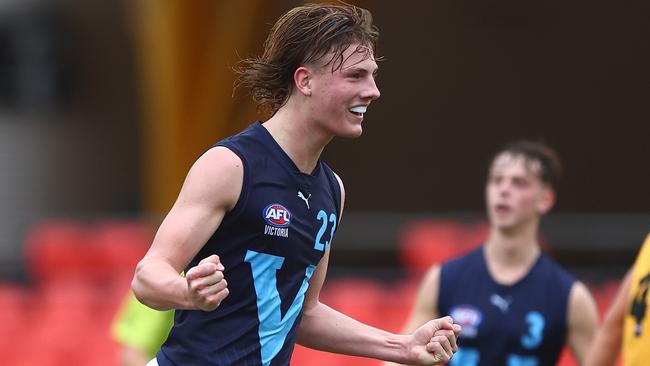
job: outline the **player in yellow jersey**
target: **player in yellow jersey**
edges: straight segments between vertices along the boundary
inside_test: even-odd
[[[159,311],[150,308],[140,303],[130,291],[118,313],[111,330],[112,336],[119,344],[121,349],[120,362],[120,366],[142,366],[155,356],[163,342],[165,341],[173,324],[173,310]]]
[[[618,292],[609,309],[592,345],[585,366],[613,366],[622,349],[623,366],[637,366],[650,364],[650,318],[648,312],[648,295],[650,284],[650,235],[648,235],[638,255],[634,264],[625,277]]]

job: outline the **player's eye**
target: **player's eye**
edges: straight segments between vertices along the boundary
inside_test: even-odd
[[[513,185],[517,187],[527,187],[529,184],[528,180],[527,180],[523,178],[514,178],[513,181]]]

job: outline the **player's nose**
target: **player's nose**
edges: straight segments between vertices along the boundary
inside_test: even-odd
[[[366,89],[362,95],[364,99],[368,99],[375,100],[379,98],[381,94],[374,78],[370,78]]]

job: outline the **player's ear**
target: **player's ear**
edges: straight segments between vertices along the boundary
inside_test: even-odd
[[[311,96],[312,92],[312,88],[313,74],[312,70],[306,66],[299,66],[294,73],[294,84],[297,91],[306,96]]]
[[[540,199],[538,203],[538,211],[542,214],[546,214],[551,210],[555,203],[556,199],[556,195],[554,189],[547,185],[543,186]]]

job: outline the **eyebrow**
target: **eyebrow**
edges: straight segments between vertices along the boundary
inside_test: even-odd
[[[350,67],[343,70],[345,72],[353,73],[356,72],[366,73],[370,73],[374,76],[376,76],[378,73],[379,68],[377,67],[373,68],[372,72],[370,72],[370,70],[366,68],[355,66],[350,66]]]

